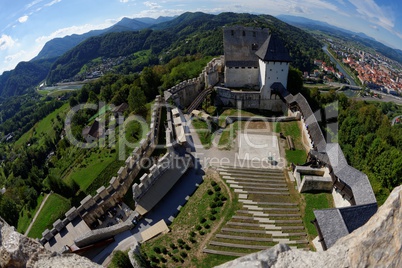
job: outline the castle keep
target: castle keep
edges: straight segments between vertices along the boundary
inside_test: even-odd
[[[224,49],[225,53],[224,62],[224,82],[223,87],[217,87],[219,101],[225,106],[241,106],[246,108],[269,110],[278,112],[286,109],[284,102],[278,97],[278,92],[287,87],[288,72],[291,59],[288,51],[281,40],[277,36],[270,34],[268,29],[249,28],[238,26],[224,27]]]

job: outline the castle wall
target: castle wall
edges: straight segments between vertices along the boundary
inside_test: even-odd
[[[225,67],[225,80],[224,82],[226,87],[239,88],[252,88],[259,87],[260,78],[259,77],[259,72],[257,67]]]
[[[284,62],[264,62],[260,60],[259,64],[260,66],[260,73],[262,80],[262,87],[261,91],[262,99],[271,99],[271,85],[276,82],[280,82],[286,89],[287,87],[288,74],[289,68],[289,64]]]
[[[161,108],[161,97],[157,95],[152,111],[150,129],[145,138],[140,142],[140,146],[134,149],[132,153],[125,162],[125,166],[121,167],[117,173],[117,176],[112,177],[107,187],[103,186],[98,189],[96,195],[94,196],[89,195],[82,200],[78,208],[73,207],[65,214],[65,218],[62,220],[56,220],[54,224],[53,223],[54,228],[50,230],[46,229],[42,234],[41,243],[44,244],[51,239],[61,230],[65,227],[77,217],[81,217],[88,226],[92,226],[95,221],[109,209],[121,201],[140,171],[140,161],[144,158],[148,158],[152,154],[158,143],[159,132],[160,128]],[[106,228],[106,233],[113,229]]]
[[[165,91],[164,95],[166,100],[172,100],[176,106],[184,109],[189,106],[202,91],[206,87],[213,86],[219,82],[219,75],[220,67],[223,61],[223,58],[215,58],[210,61],[197,78],[190,79],[182,82]]]

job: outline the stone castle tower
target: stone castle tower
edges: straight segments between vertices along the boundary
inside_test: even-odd
[[[222,102],[226,105],[235,102],[241,101],[244,107],[280,111],[281,101],[276,93],[287,88],[287,83],[289,67],[289,63],[292,61],[288,51],[284,44],[276,35],[270,34],[268,29],[257,28],[238,26],[230,26],[223,29],[225,68],[225,73],[224,86],[231,89],[231,93],[224,90],[219,90]]]

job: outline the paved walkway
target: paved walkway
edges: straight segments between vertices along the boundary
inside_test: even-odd
[[[35,222],[37,217],[41,211],[48,198],[50,195],[51,194],[47,194],[45,198],[43,199],[41,204],[35,215],[27,229],[24,234],[26,237],[27,235],[30,231],[34,222]]]

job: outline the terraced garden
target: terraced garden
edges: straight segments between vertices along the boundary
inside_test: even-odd
[[[285,175],[283,170],[275,169],[249,169],[229,167],[221,167],[219,170],[220,174],[226,182],[234,191],[238,196],[238,201],[242,204],[241,208],[237,210],[235,214],[216,234],[203,251],[205,253],[239,257],[254,252],[269,248],[279,243],[285,243],[292,247],[309,250],[310,247],[298,202],[299,198],[291,189],[292,185],[286,181]]]

